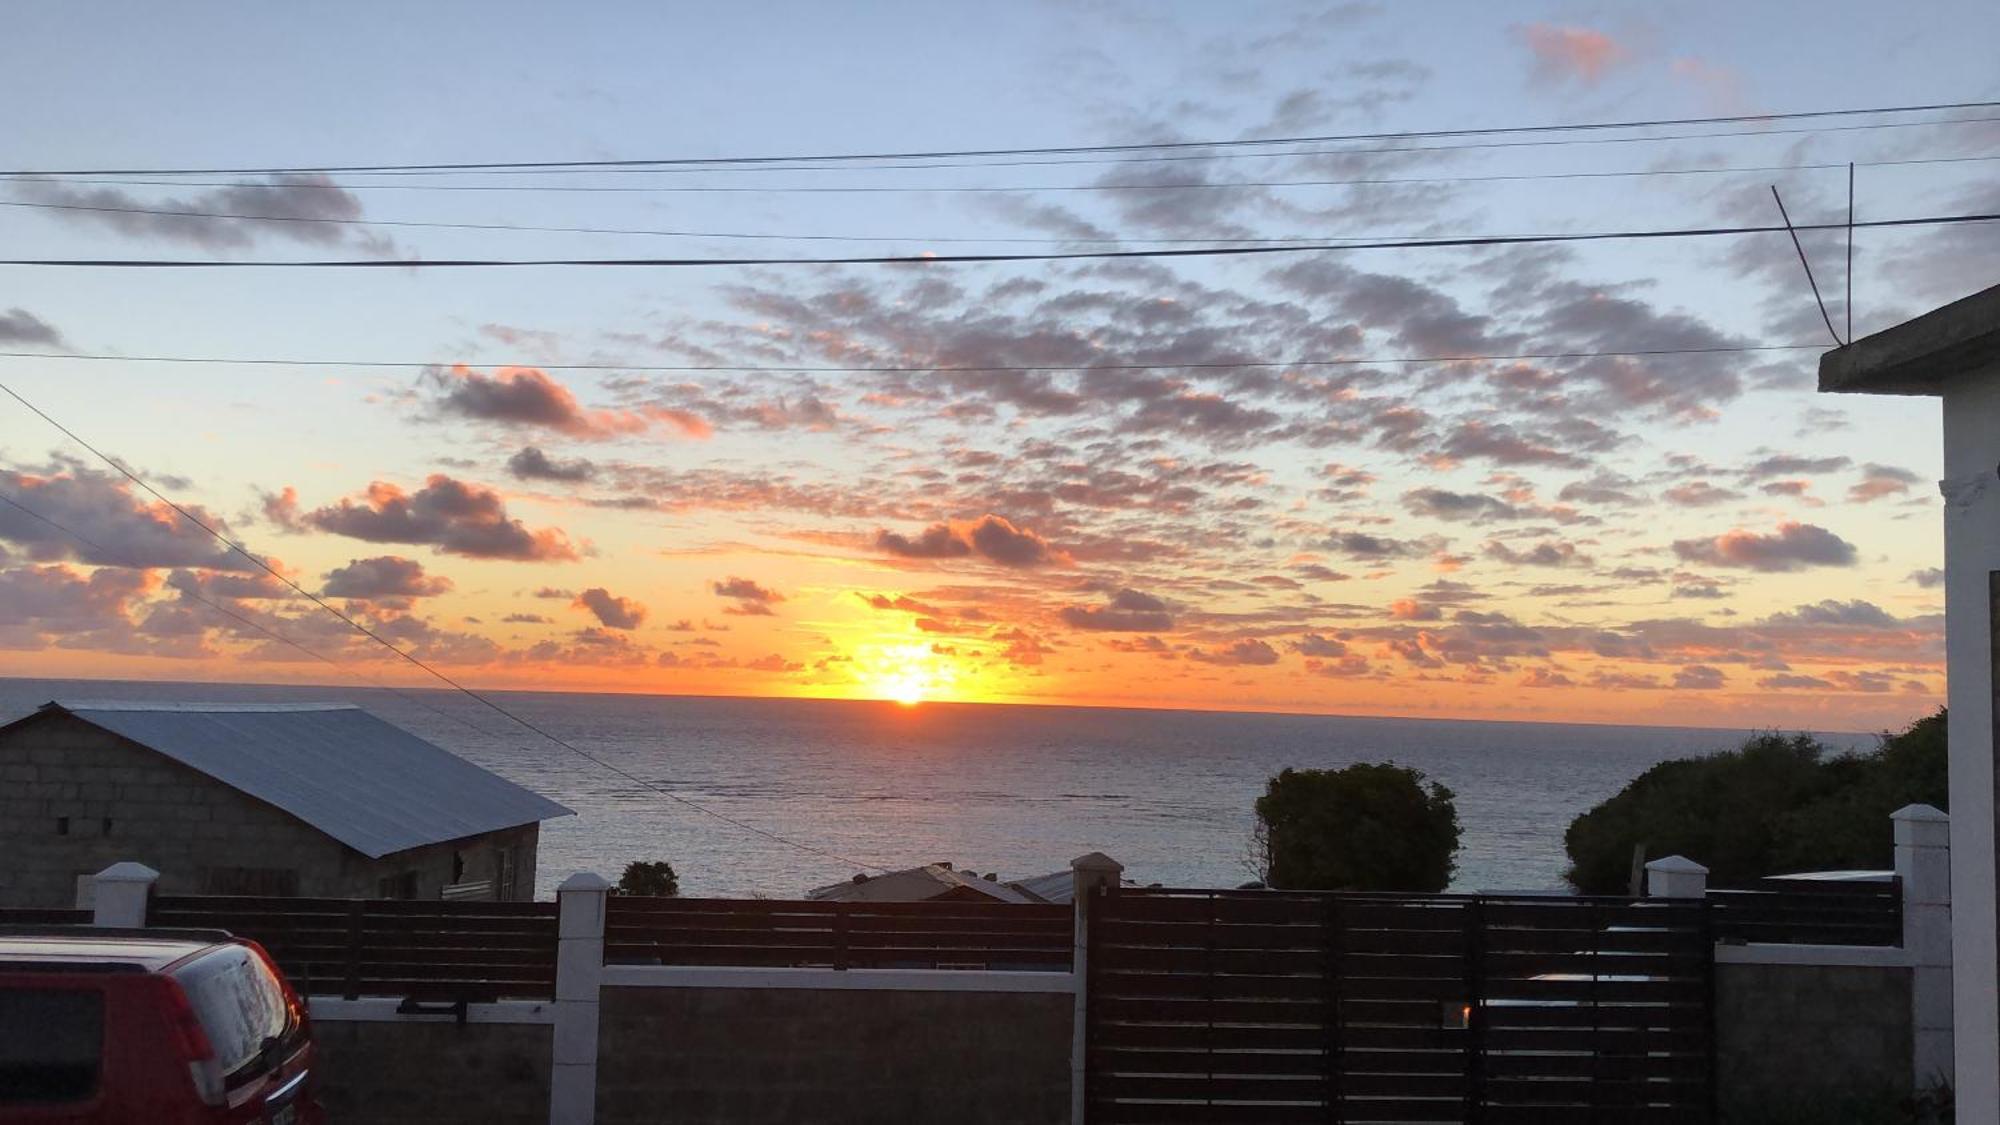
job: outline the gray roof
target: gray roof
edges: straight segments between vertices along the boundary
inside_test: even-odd
[[[54,701],[37,713],[64,712],[153,750],[296,817],[363,855],[374,857],[571,814],[571,810],[449,752],[355,706],[332,704],[215,704]]]

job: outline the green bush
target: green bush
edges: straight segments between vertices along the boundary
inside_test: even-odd
[[[1280,889],[1434,892],[1443,890],[1452,876],[1460,832],[1451,791],[1417,770],[1386,764],[1358,764],[1337,770],[1284,770],[1269,781],[1266,793],[1255,802],[1263,878],[1268,886]]]
[[[1565,836],[1571,884],[1582,893],[1613,894],[1626,892],[1634,847],[1642,847],[1648,859],[1679,853],[1709,866],[1711,885],[1729,886],[1788,871],[1890,867],[1894,858],[1890,812],[1912,802],[1946,807],[1945,713],[1941,710],[1895,735],[1885,735],[1874,752],[1826,758],[1824,747],[1811,736],[1768,733],[1752,737],[1738,749],[1703,758],[1668,761],[1651,768],[1611,798],[1573,821]]]
[[[678,893],[678,882],[677,875],[671,865],[665,861],[649,862],[636,861],[627,865],[613,891],[615,894],[640,897],[676,897]]]

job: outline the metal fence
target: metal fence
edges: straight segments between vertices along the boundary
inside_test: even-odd
[[[556,903],[378,900],[234,896],[159,896],[152,902],[147,921],[154,926],[223,929],[263,944],[301,993],[345,996],[380,995],[429,1000],[469,1001],[553,997],[557,946],[557,907]]]
[[[1072,962],[1073,914],[1069,906],[972,902],[858,903],[802,901],[657,898],[614,896],[607,903],[606,958],[612,963],[784,967],[974,969],[1068,971]]]
[[[1090,900],[1086,1101],[1093,1122],[1705,1122],[1713,1119],[1711,940],[1701,902],[1148,890],[1116,890]]]

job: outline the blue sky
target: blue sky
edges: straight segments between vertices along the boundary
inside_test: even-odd
[[[878,695],[1564,718],[1670,719],[1695,704],[1756,723],[1895,724],[1939,701],[1941,592],[1916,578],[1937,565],[1935,404],[1815,397],[1809,351],[1713,357],[1308,369],[1256,380],[1175,370],[1008,378],[785,371],[789,367],[1113,364],[1824,343],[1825,333],[1787,241],[1770,237],[1543,250],[1385,251],[1154,263],[686,270],[0,271],[1,351],[416,361],[439,369],[235,367],[0,358],[7,383],[210,512],[312,589],[364,589],[350,566],[405,578],[351,605],[474,682],[724,693]],[[1115,144],[1782,112],[1996,98],[1992,5],[1087,5],[823,5],[21,6],[0,49],[13,169],[186,167],[727,156]],[[1633,142],[1629,131],[1543,144],[1166,160],[573,175],[339,176],[302,187],[225,174],[176,183],[11,182],[0,201],[354,218],[344,225],[0,207],[10,247],[23,257],[218,257],[832,254],[1179,244],[1159,240],[1532,233],[1770,223],[1773,182],[1801,222],[1844,215],[1845,170],[1791,167],[1859,161],[1861,219],[1993,209],[1992,163],[1878,164],[2000,154],[1994,123],[1874,130],[1861,119],[1681,131],[1747,134]],[[113,557],[0,518],[16,610],[0,613],[0,673],[325,679],[328,669],[221,616],[215,602],[338,660],[370,659],[296,600],[227,590],[179,544],[156,543],[144,502],[20,411],[0,425],[9,494],[127,551]],[[1863,333],[1993,282],[1988,227],[1861,235],[1854,320]],[[472,547],[441,508],[387,526],[384,505],[442,502],[436,477],[479,501],[486,526],[558,533],[570,551]],[[850,241],[432,230],[386,220],[855,237]],[[1463,178],[1768,165],[1745,174],[1502,181]],[[1806,241],[1840,323],[1841,240],[1824,234]],[[775,366],[740,374],[530,369],[571,364]],[[524,446],[577,469],[566,481],[515,466]],[[750,601],[716,592],[738,577],[777,597]],[[1258,187],[1300,178],[1430,182]]]

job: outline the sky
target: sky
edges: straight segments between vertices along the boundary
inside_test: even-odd
[[[144,270],[0,267],[0,381],[356,623],[473,687],[1006,702],[1834,729],[1899,727],[1943,702],[1939,415],[1935,400],[1818,396],[1814,365],[1831,340],[1789,238],[1764,234],[1729,238],[1026,262],[644,268]],[[1015,5],[266,5],[20,4],[0,49],[7,171],[0,188],[8,257],[413,260],[462,257],[807,257],[1087,251],[1772,224],[1774,184],[1798,223],[1844,221],[1851,161],[1861,221],[1999,211],[2000,110],[1587,132],[647,170],[454,174],[147,172],[431,163],[788,156],[1134,145],[1726,116],[2000,99],[1993,4],[1167,4],[1099,1]],[[0,403],[0,675],[414,685],[426,676],[253,566],[11,399]],[[1994,283],[2000,226],[1860,230],[1853,243],[1853,332],[1863,335]],[[1803,248],[1843,337],[1850,275],[1840,232],[1807,232]]]

